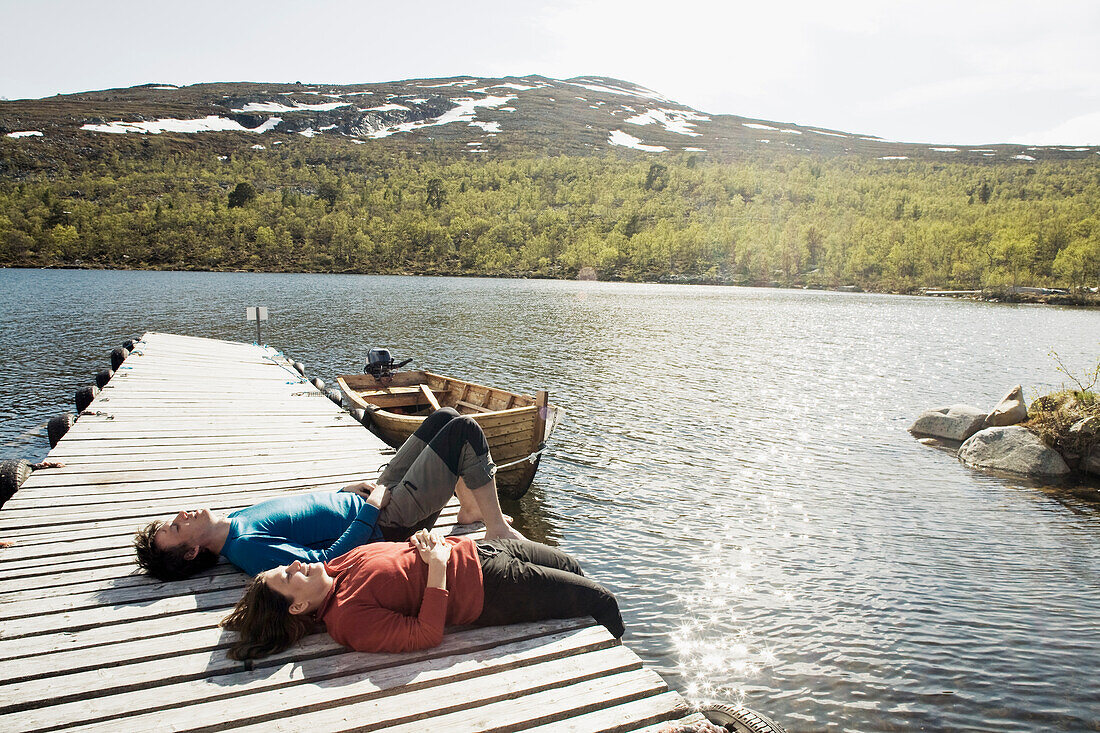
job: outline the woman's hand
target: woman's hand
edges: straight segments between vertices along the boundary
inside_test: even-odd
[[[451,553],[451,546],[445,539],[444,535],[438,530],[429,531],[424,528],[413,535],[412,540],[421,558],[430,568],[434,566],[446,567]]]
[[[410,539],[418,552],[420,557],[428,566],[427,588],[433,588],[446,589],[446,571],[451,551],[451,546],[440,531],[434,530],[430,532],[425,529],[421,529]]]

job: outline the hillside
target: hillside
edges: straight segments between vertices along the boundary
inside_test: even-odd
[[[415,149],[430,143],[437,152],[468,155],[489,154],[587,155],[630,150],[655,154],[697,153],[725,161],[745,154],[798,153],[814,156],[855,156],[971,163],[1079,159],[1100,152],[1100,147],[999,145],[966,146],[910,144],[887,141],[863,134],[697,111],[633,83],[600,77],[579,77],[567,80],[530,76],[493,79],[463,77],[342,86],[322,85],[234,83],[200,84],[179,88],[155,84],[30,100],[0,101],[0,132],[9,141],[38,146],[49,158],[73,164],[78,156],[110,144],[112,134],[156,133],[194,136],[224,151],[240,146],[285,144],[296,138],[318,136],[390,150]],[[9,173],[34,166],[21,152],[5,149],[2,162]]]
[[[885,141],[854,133],[699,112],[629,82],[594,77],[478,79],[463,77],[348,86],[231,83],[178,88],[156,85],[0,103],[0,265],[574,277],[589,267],[602,279],[858,288],[894,292],[1022,286],[1096,288],[1100,271],[1100,148],[921,145]]]

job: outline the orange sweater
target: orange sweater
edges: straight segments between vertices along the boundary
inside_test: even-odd
[[[484,596],[483,579],[475,542],[471,538],[447,537],[452,549],[447,568],[447,590],[426,588],[428,570],[411,541],[400,543],[379,542],[361,546],[325,564],[326,569],[336,582],[317,613],[333,640],[359,651],[380,652],[400,652],[433,647],[441,643],[444,626],[472,623],[481,615]]]

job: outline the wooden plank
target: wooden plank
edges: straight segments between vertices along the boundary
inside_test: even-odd
[[[659,694],[664,685],[656,674],[648,670],[620,671],[599,666],[592,668],[592,675],[578,675],[581,680],[567,686],[542,689],[537,685],[532,685],[518,698],[506,698],[478,706],[457,706],[453,712],[431,716],[431,725],[450,732],[463,733],[500,732],[526,728],[534,724],[547,724],[581,716],[608,705],[621,706]],[[383,729],[392,733],[415,733],[423,730],[424,719],[409,721]],[[660,701],[662,708],[672,700]],[[372,727],[367,730],[379,730]]]
[[[15,724],[28,731],[40,730],[59,717],[68,725],[117,723],[123,717],[127,728],[135,730],[145,721],[138,716],[163,710],[167,701],[174,708],[188,706],[187,725],[210,725],[255,711],[269,697],[292,698],[299,706],[312,697],[322,702],[332,687],[320,683],[338,678],[342,689],[362,681],[376,690],[392,689],[413,675],[419,685],[472,672],[483,674],[499,669],[608,648],[607,637],[591,627],[558,631],[550,624],[523,624],[499,629],[476,629],[447,635],[439,648],[406,654],[362,654],[341,650],[321,634],[309,639],[307,644],[264,660],[259,670],[243,671],[243,664],[229,660],[223,647],[193,652],[189,649],[172,659],[170,669],[160,660],[131,663],[106,680],[96,671],[80,671],[48,678],[48,698],[35,700],[33,694],[42,695],[42,680],[6,684],[0,696],[0,728]],[[490,651],[492,663],[484,662]]]
[[[277,469],[277,475],[290,476],[330,475],[358,470],[362,471],[363,463],[362,456],[353,454],[320,458],[312,457],[272,464],[257,462],[240,464],[232,462],[194,467],[169,466],[162,468],[127,468],[123,470],[90,472],[59,469],[44,470],[37,473],[36,481],[27,487],[31,490],[50,487],[65,487],[123,485],[154,483],[176,485],[186,482],[243,478],[262,478]],[[20,491],[11,501],[20,498]],[[34,495],[38,499],[45,498],[40,495]]]
[[[459,668],[452,673],[448,660],[433,665],[401,666],[341,677],[337,685],[310,681],[232,698],[231,705],[223,701],[196,704],[180,710],[168,707],[152,714],[117,718],[79,730],[111,730],[110,726],[139,730],[155,724],[170,725],[177,730],[238,729],[242,731],[283,730],[346,730],[352,720],[357,730],[391,730],[405,722],[415,721],[414,731],[424,731],[424,719],[442,707],[478,707],[507,698],[514,704],[531,689],[566,686],[570,681],[638,669],[638,658],[618,644],[566,656],[553,646],[548,653],[540,654],[538,648],[499,657],[482,653],[455,662]],[[402,694],[385,694],[399,687]],[[444,723],[439,730],[453,730]]]
[[[263,730],[309,730],[313,732],[346,730],[349,721],[355,721],[356,730],[422,733],[426,726],[443,731],[475,731],[506,730],[524,727],[532,722],[584,712],[609,699],[637,698],[653,694],[653,673],[639,670],[638,658],[620,646],[576,657],[567,657],[420,690],[407,691],[400,695],[345,702],[340,706],[298,714],[298,706],[284,708],[278,717],[269,712],[266,717],[257,716],[253,724],[233,729],[245,733],[258,733]]]
[[[690,711],[679,693],[665,692],[619,705],[601,708],[592,712],[525,729],[529,733],[618,733],[622,731],[648,731],[656,733],[663,728],[667,731],[670,722],[679,720]],[[705,722],[705,718],[700,714],[696,714],[683,723],[693,725]]]
[[[434,392],[422,383],[419,388],[421,393],[433,410],[437,410],[441,409],[441,406],[433,393]]]

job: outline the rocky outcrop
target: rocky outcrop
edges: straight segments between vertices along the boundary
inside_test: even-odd
[[[999,427],[1019,424],[1027,419],[1028,410],[1024,401],[1022,385],[1016,385],[989,414],[985,424],[989,427]]]
[[[1082,460],[1079,465],[1079,469],[1096,475],[1100,475],[1100,450],[1094,449],[1091,453]]]
[[[989,427],[973,435],[959,448],[958,457],[963,464],[973,468],[994,470],[1028,476],[1063,476],[1071,471],[1059,452],[1050,448],[1036,435],[1027,429],[1019,426]]]
[[[958,404],[927,411],[921,414],[908,430],[916,436],[928,436],[957,441],[965,441],[984,427],[987,414],[972,406]]]

